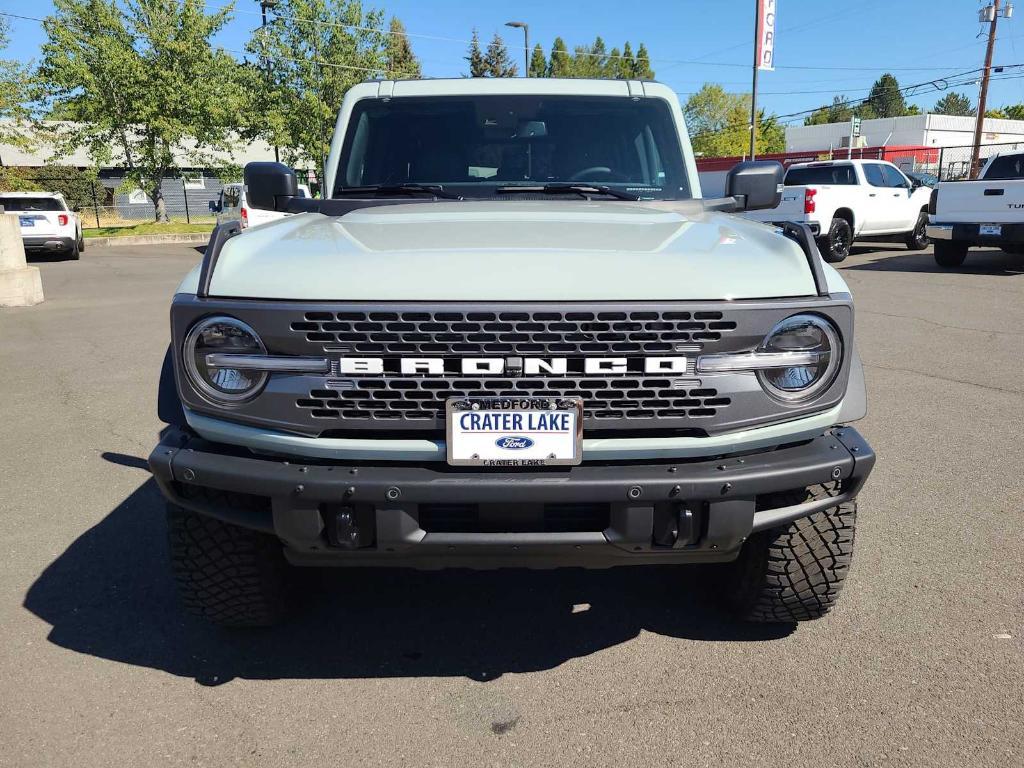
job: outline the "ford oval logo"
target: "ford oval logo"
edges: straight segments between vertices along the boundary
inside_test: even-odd
[[[495,441],[496,446],[504,450],[521,450],[531,448],[534,444],[534,440],[526,437],[518,436],[503,436]]]

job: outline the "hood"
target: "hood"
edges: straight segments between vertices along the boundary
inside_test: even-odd
[[[603,201],[552,200],[548,201],[460,201],[383,206],[362,209],[337,218],[307,213],[253,228],[227,242],[218,260],[211,284],[211,296],[308,300],[389,301],[480,301],[709,300],[804,296],[816,293],[811,273],[800,246],[764,225],[721,213],[691,212],[694,206]]]

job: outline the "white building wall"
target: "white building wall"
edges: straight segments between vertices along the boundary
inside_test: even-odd
[[[973,143],[975,119],[971,117],[926,114],[922,115],[875,119],[862,121],[861,132],[865,146],[883,146],[904,145],[937,147],[964,146]],[[849,122],[810,126],[790,126],[786,128],[786,145],[789,152],[828,150],[829,146],[840,147],[849,134]],[[983,123],[982,144],[996,144],[1024,141],[1024,121],[986,118]]]

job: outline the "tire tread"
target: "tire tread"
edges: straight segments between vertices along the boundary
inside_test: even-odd
[[[751,537],[735,565],[733,602],[746,620],[756,622],[796,622],[817,619],[827,614],[835,604],[851,567],[855,534],[856,502],[852,500]],[[771,497],[772,506],[791,505],[838,494],[838,484],[813,486],[808,489],[776,494]]]
[[[287,603],[287,569],[280,542],[273,536],[226,523],[215,518],[196,513],[168,503],[167,517],[172,569],[183,604],[189,612],[221,626],[236,627],[269,626],[283,617]],[[248,501],[224,492],[192,486],[190,495],[202,496],[212,504],[239,504]]]

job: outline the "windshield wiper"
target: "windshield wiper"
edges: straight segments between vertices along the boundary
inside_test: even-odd
[[[623,200],[635,201],[640,200],[639,196],[612,188],[606,185],[594,184],[557,183],[536,186],[520,185],[511,185],[496,189],[496,193],[521,192],[528,192],[548,194],[576,194],[589,200],[591,194],[596,194],[608,196]]]
[[[439,198],[457,200],[463,199],[461,195],[445,190],[439,185],[416,183],[409,182],[400,184],[382,185],[370,185],[346,187],[335,189],[335,196],[357,195],[361,194],[384,195],[395,195],[402,194],[406,195],[429,194]]]

